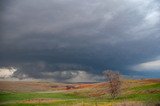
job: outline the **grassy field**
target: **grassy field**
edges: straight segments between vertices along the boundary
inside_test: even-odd
[[[108,93],[102,93],[100,96],[100,91],[107,89],[107,84],[103,83],[93,84],[89,85],[81,84],[79,88],[75,88],[67,90],[63,89],[53,90],[51,92],[50,88],[49,91],[38,91],[22,92],[7,90],[1,90],[0,95],[0,106],[141,106],[145,104],[148,106],[153,106],[151,105],[157,104],[157,106],[159,106],[158,104],[160,101],[160,82],[156,80],[155,81],[147,80],[132,80],[128,81],[124,81],[124,84],[122,88],[122,91],[118,97],[114,99],[111,99]],[[49,85],[53,87],[52,83]],[[63,83],[62,86],[64,87]]]

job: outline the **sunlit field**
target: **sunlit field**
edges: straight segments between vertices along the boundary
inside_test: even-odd
[[[107,83],[103,82],[104,83],[83,84],[61,84],[49,82],[13,82],[4,82],[2,81],[0,82],[2,86],[0,88],[1,89],[0,96],[0,106],[159,106],[160,98],[160,83],[158,79],[154,79],[154,80],[149,79],[147,80],[124,80],[122,85],[121,92],[115,99],[111,98],[109,94],[107,93],[108,85]],[[24,90],[17,86],[26,86]],[[65,88],[68,86],[73,86],[70,88]],[[9,87],[11,88],[7,88],[7,86]],[[38,86],[33,86],[36,85]]]

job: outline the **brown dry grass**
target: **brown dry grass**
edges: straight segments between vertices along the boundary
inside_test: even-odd
[[[53,99],[45,98],[38,98],[36,99],[25,100],[18,102],[20,103],[31,104],[44,103],[52,103],[60,101],[63,101],[59,99],[55,99],[51,98]]]
[[[4,91],[19,92],[36,92],[47,91],[51,91],[66,90],[66,86],[69,85],[73,86],[73,88],[68,90],[69,91],[75,90],[88,89],[95,91],[100,91],[98,90],[103,91],[100,93],[104,94],[106,92],[105,90],[108,85],[106,82],[99,83],[87,84],[66,84],[62,83],[46,82],[30,81],[0,81],[0,91]],[[121,89],[125,91],[125,89],[132,88],[132,87],[136,87],[144,85],[148,85],[156,83],[160,83],[160,79],[151,79],[135,80],[127,80],[123,79],[122,87]],[[154,91],[147,91],[150,93],[159,93],[160,91],[158,90]]]
[[[32,81],[34,82],[22,81],[0,81],[0,86],[1,84],[0,89],[0,91],[6,91],[21,92],[27,92],[42,91],[54,90],[56,89],[51,87],[54,85],[58,85],[53,83],[49,83],[43,82],[45,83],[41,82],[36,82]]]

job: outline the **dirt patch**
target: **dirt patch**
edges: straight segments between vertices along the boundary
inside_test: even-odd
[[[140,102],[120,102],[122,103],[117,103],[112,106],[146,106],[144,103]]]
[[[152,103],[148,102],[148,103],[137,101],[131,101],[127,102],[122,102],[113,104],[112,106],[160,106],[160,103]]]

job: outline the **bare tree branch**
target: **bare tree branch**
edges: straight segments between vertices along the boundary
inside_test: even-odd
[[[110,70],[106,70],[105,72],[104,70],[104,74],[107,79],[107,80],[109,83],[109,92],[112,98],[118,97],[116,96],[119,94],[121,86],[120,76],[119,72]]]

